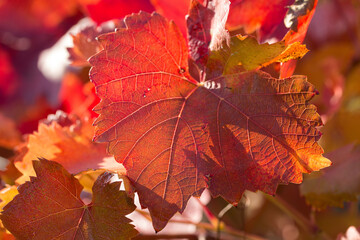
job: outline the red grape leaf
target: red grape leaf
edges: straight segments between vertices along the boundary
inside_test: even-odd
[[[93,188],[93,201],[88,205],[84,204],[80,197],[82,187],[76,178],[67,172],[60,164],[43,159],[39,161],[33,161],[34,167],[37,177],[32,177],[30,182],[27,182],[18,188],[19,194],[8,204],[4,208],[0,217],[5,227],[18,239],[92,239],[100,239],[105,236],[109,239],[129,239],[138,233],[129,222],[125,215],[130,213],[136,209],[131,198],[128,198],[124,191],[119,191],[120,186],[120,182],[111,183],[110,180],[113,175],[109,173],[102,174],[95,182]]]
[[[151,15],[143,12],[125,18],[126,28],[98,37],[105,49],[90,59],[92,66],[90,74],[101,102],[95,109],[100,115],[95,122],[95,140],[102,142],[109,142],[109,151],[115,155],[115,159],[124,164],[129,178],[133,183],[139,195],[141,206],[149,208],[155,230],[160,231],[177,210],[182,213],[190,196],[199,196],[205,187],[209,188],[213,196],[221,195],[228,201],[236,205],[246,188],[253,191],[260,190],[274,195],[278,183],[300,183],[304,172],[308,173],[330,165],[330,161],[321,156],[323,150],[316,142],[321,135],[317,128],[321,123],[320,117],[316,112],[316,108],[307,102],[317,93],[315,89],[302,75],[284,79],[276,79],[261,71],[235,72],[205,79],[202,83],[197,81],[188,74],[188,52],[185,40],[177,26],[155,13]]]
[[[302,196],[304,195],[308,203],[318,209],[323,209],[329,206],[343,207],[344,201],[356,201],[360,193],[360,146],[348,145],[331,152],[324,155],[328,158],[331,159],[333,163],[332,167],[323,171],[322,174],[318,174],[312,177],[306,178],[300,187]]]
[[[225,24],[229,9],[230,1],[210,1],[206,7],[195,0],[193,0],[189,12],[187,19],[189,44],[189,53],[192,60],[197,64],[197,68],[204,73],[210,50],[213,51],[208,67],[215,69],[220,67],[214,65],[220,65],[224,69],[223,73],[227,73],[238,65],[242,65],[245,70],[252,70],[267,66],[275,62],[284,62],[303,57],[308,51],[305,46],[295,42],[286,46],[285,41],[269,44],[267,43],[259,45],[255,38],[248,37],[244,37],[240,35],[234,36],[230,39],[230,35],[225,29]],[[199,78],[201,79],[205,76],[200,74]],[[191,69],[192,74],[195,71]]]
[[[234,68],[240,65],[246,70],[252,70],[267,66],[275,62],[284,62],[303,57],[308,51],[305,46],[298,43],[294,43],[290,45],[286,46],[284,41],[278,42],[271,44],[266,43],[262,44],[258,44],[257,39],[250,37],[244,37],[240,35],[231,37],[230,46],[224,45],[221,50],[212,52],[207,64],[209,69],[215,69],[221,67],[223,70],[223,75],[234,71]]]
[[[41,123],[39,125],[38,131],[28,136],[27,142],[22,147],[19,151],[20,153],[15,159],[15,166],[23,173],[25,177],[34,176],[34,171],[31,164],[33,160],[41,157],[58,162],[71,173],[78,173],[90,169],[106,168],[107,167],[102,165],[107,157],[111,157],[106,152],[106,145],[92,142],[91,138],[94,132],[94,128],[90,119],[80,119],[74,115],[69,115],[64,114],[64,116],[58,116],[52,121],[50,116],[50,121]]]
[[[284,38],[287,45],[296,42],[302,43],[304,41],[309,25],[314,14],[317,3],[317,0],[296,0],[294,4],[290,7],[285,18],[285,23],[290,29]],[[292,60],[283,64],[280,69],[280,78],[284,78],[289,77],[294,73],[296,65],[296,60]]]

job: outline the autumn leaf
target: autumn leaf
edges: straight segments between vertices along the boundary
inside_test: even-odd
[[[109,239],[129,239],[138,233],[129,222],[131,221],[124,216],[134,211],[135,207],[131,198],[128,198],[125,192],[119,190],[120,186],[120,182],[111,183],[112,174],[108,173],[102,174],[95,182],[93,188],[93,201],[88,205],[84,204],[80,197],[82,187],[79,182],[58,163],[42,159],[39,161],[33,161],[34,167],[37,177],[32,177],[30,182],[27,182],[18,188],[19,194],[8,204],[4,208],[0,217],[5,227],[18,239],[100,239],[105,236]]]
[[[106,144],[93,143],[91,139],[94,131],[92,124],[92,120],[88,119],[81,119],[75,115],[68,115],[58,110],[57,115],[50,115],[47,121],[39,124],[38,131],[28,136],[26,143],[18,151],[18,155],[15,159],[15,166],[25,175],[23,177],[34,176],[34,172],[31,163],[35,160],[40,157],[55,161],[63,165],[65,169],[71,173],[78,173],[90,169],[106,168],[106,164],[103,164],[105,160],[109,156],[106,152]]]
[[[305,196],[308,203],[320,210],[330,206],[343,207],[344,201],[356,201],[358,196],[360,193],[360,188],[359,184],[360,180],[360,146],[348,145],[338,149],[325,155],[328,158],[332,160],[333,164],[331,168],[325,170],[320,174],[307,178],[300,187],[301,191],[301,194]]]
[[[308,173],[330,165],[330,161],[320,155],[324,152],[316,142],[321,137],[317,127],[321,125],[320,117],[316,112],[316,108],[307,102],[317,93],[314,87],[302,75],[284,79],[276,79],[261,71],[237,72],[215,75],[200,82],[188,74],[188,52],[185,40],[177,27],[156,13],[151,15],[143,12],[125,18],[126,29],[100,36],[104,50],[90,59],[92,66],[90,76],[102,101],[95,109],[100,115],[95,122],[95,140],[99,142],[109,142],[108,148],[118,161],[124,164],[128,176],[133,183],[139,195],[141,206],[149,208],[155,230],[160,231],[177,210],[182,213],[190,196],[199,196],[205,187],[209,188],[213,196],[221,196],[236,206],[246,188],[253,191],[260,190],[274,195],[278,183],[300,183],[304,172]]]
[[[276,62],[284,62],[303,57],[308,51],[305,46],[298,43],[294,43],[290,45],[286,46],[284,41],[282,41],[271,44],[266,43],[262,44],[258,44],[257,40],[251,37],[244,37],[240,35],[231,37],[230,46],[225,46],[220,50],[212,53],[208,62],[208,68],[217,68],[219,67],[214,65],[221,65],[225,74],[232,72],[238,66],[242,66],[244,70],[253,70],[262,68]]]
[[[222,73],[229,73],[236,66],[241,65],[246,70],[252,70],[267,66],[275,62],[285,62],[294,59],[302,58],[308,51],[305,46],[297,42],[288,45],[283,41],[271,44],[259,44],[256,39],[251,37],[238,35],[231,37],[225,29],[225,25],[229,10],[229,1],[210,1],[206,7],[197,1],[193,0],[189,12],[187,19],[189,44],[189,54],[191,58],[202,72],[207,71],[198,65],[212,69],[219,68],[219,64],[224,69]],[[213,51],[209,57],[209,50]]]

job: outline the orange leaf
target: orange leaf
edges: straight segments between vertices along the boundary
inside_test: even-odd
[[[74,115],[67,115],[58,110],[57,115],[50,115],[50,121],[41,123],[39,125],[38,131],[28,136],[27,142],[21,148],[18,155],[15,159],[15,166],[26,176],[35,176],[30,162],[40,157],[58,162],[63,165],[65,169],[71,173],[78,173],[90,169],[106,168],[105,159],[110,156],[106,152],[106,145],[104,144],[93,143],[91,139],[93,134],[94,128],[92,125],[92,121],[88,119],[80,119]],[[56,118],[52,120],[51,118]]]
[[[120,182],[111,183],[112,174],[108,173],[102,174],[95,182],[93,188],[93,201],[88,205],[84,204],[80,197],[82,187],[76,178],[67,172],[60,164],[43,159],[39,161],[33,161],[34,167],[37,177],[32,177],[30,182],[27,182],[19,187],[19,194],[8,204],[4,208],[0,217],[5,227],[18,239],[32,239],[36,240],[49,239],[101,239],[105,235],[109,239],[129,239],[138,233],[129,222],[125,215],[130,213],[136,208],[131,199],[129,199],[124,191],[119,191],[120,186]]]
[[[237,72],[222,75],[222,71],[215,72],[203,81],[196,81],[188,72],[188,53],[185,40],[176,26],[157,14],[140,13],[125,18],[126,29],[100,36],[104,50],[90,59],[92,66],[90,76],[102,101],[95,109],[100,115],[95,122],[95,140],[102,142],[109,142],[109,150],[119,162],[123,163],[139,195],[142,207],[148,207],[152,216],[154,228],[159,232],[176,211],[182,212],[191,196],[199,196],[205,187],[209,188],[213,196],[221,195],[228,201],[236,205],[245,190],[260,190],[273,195],[279,183],[301,183],[303,173],[308,173],[330,165],[330,161],[322,156],[323,150],[317,143],[321,135],[317,128],[322,124],[315,107],[307,102],[318,92],[302,75],[284,79],[276,79],[261,71]]]

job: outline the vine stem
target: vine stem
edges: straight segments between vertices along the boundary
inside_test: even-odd
[[[249,240],[266,240],[266,239],[256,235],[241,231],[233,229],[233,228],[226,226],[225,226],[220,230],[226,233],[230,234],[234,236]],[[216,227],[212,226],[214,224],[201,222],[197,223],[189,220],[187,220],[170,219],[169,222],[173,223],[190,224],[202,229],[208,230],[213,232],[217,231]],[[143,216],[151,222],[151,218],[149,213],[145,211],[140,209],[136,209],[135,211],[139,213]]]

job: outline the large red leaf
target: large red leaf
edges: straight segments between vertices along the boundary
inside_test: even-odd
[[[188,74],[188,52],[185,40],[177,27],[157,14],[141,13],[125,18],[127,28],[99,37],[104,49],[89,60],[93,66],[90,75],[101,101],[95,109],[100,115],[96,122],[95,140],[102,142],[109,142],[109,151],[126,167],[128,176],[135,186],[143,207],[148,207],[152,216],[154,228],[159,232],[176,211],[182,212],[191,196],[199,196],[206,186],[214,196],[220,195],[230,202],[236,205],[245,189],[254,191],[260,190],[274,195],[278,183],[301,183],[302,173],[320,169],[329,165],[329,161],[320,155],[324,152],[316,142],[321,136],[317,128],[322,123],[315,107],[307,102],[317,93],[314,87],[302,75],[284,79],[276,79],[261,71],[237,72],[217,76],[198,82]]]
[[[113,183],[109,182],[113,174],[105,173],[98,178],[93,187],[93,201],[88,205],[84,204],[80,197],[82,187],[77,179],[71,175],[58,163],[44,160],[34,161],[34,167],[37,177],[32,179],[19,187],[19,194],[8,204],[4,208],[0,217],[5,227],[18,239],[37,239],[41,240],[46,239],[101,239],[105,236],[109,239],[129,239],[138,233],[129,222],[125,215],[131,213],[135,208],[131,198],[128,198],[124,190],[119,192],[120,182]]]

